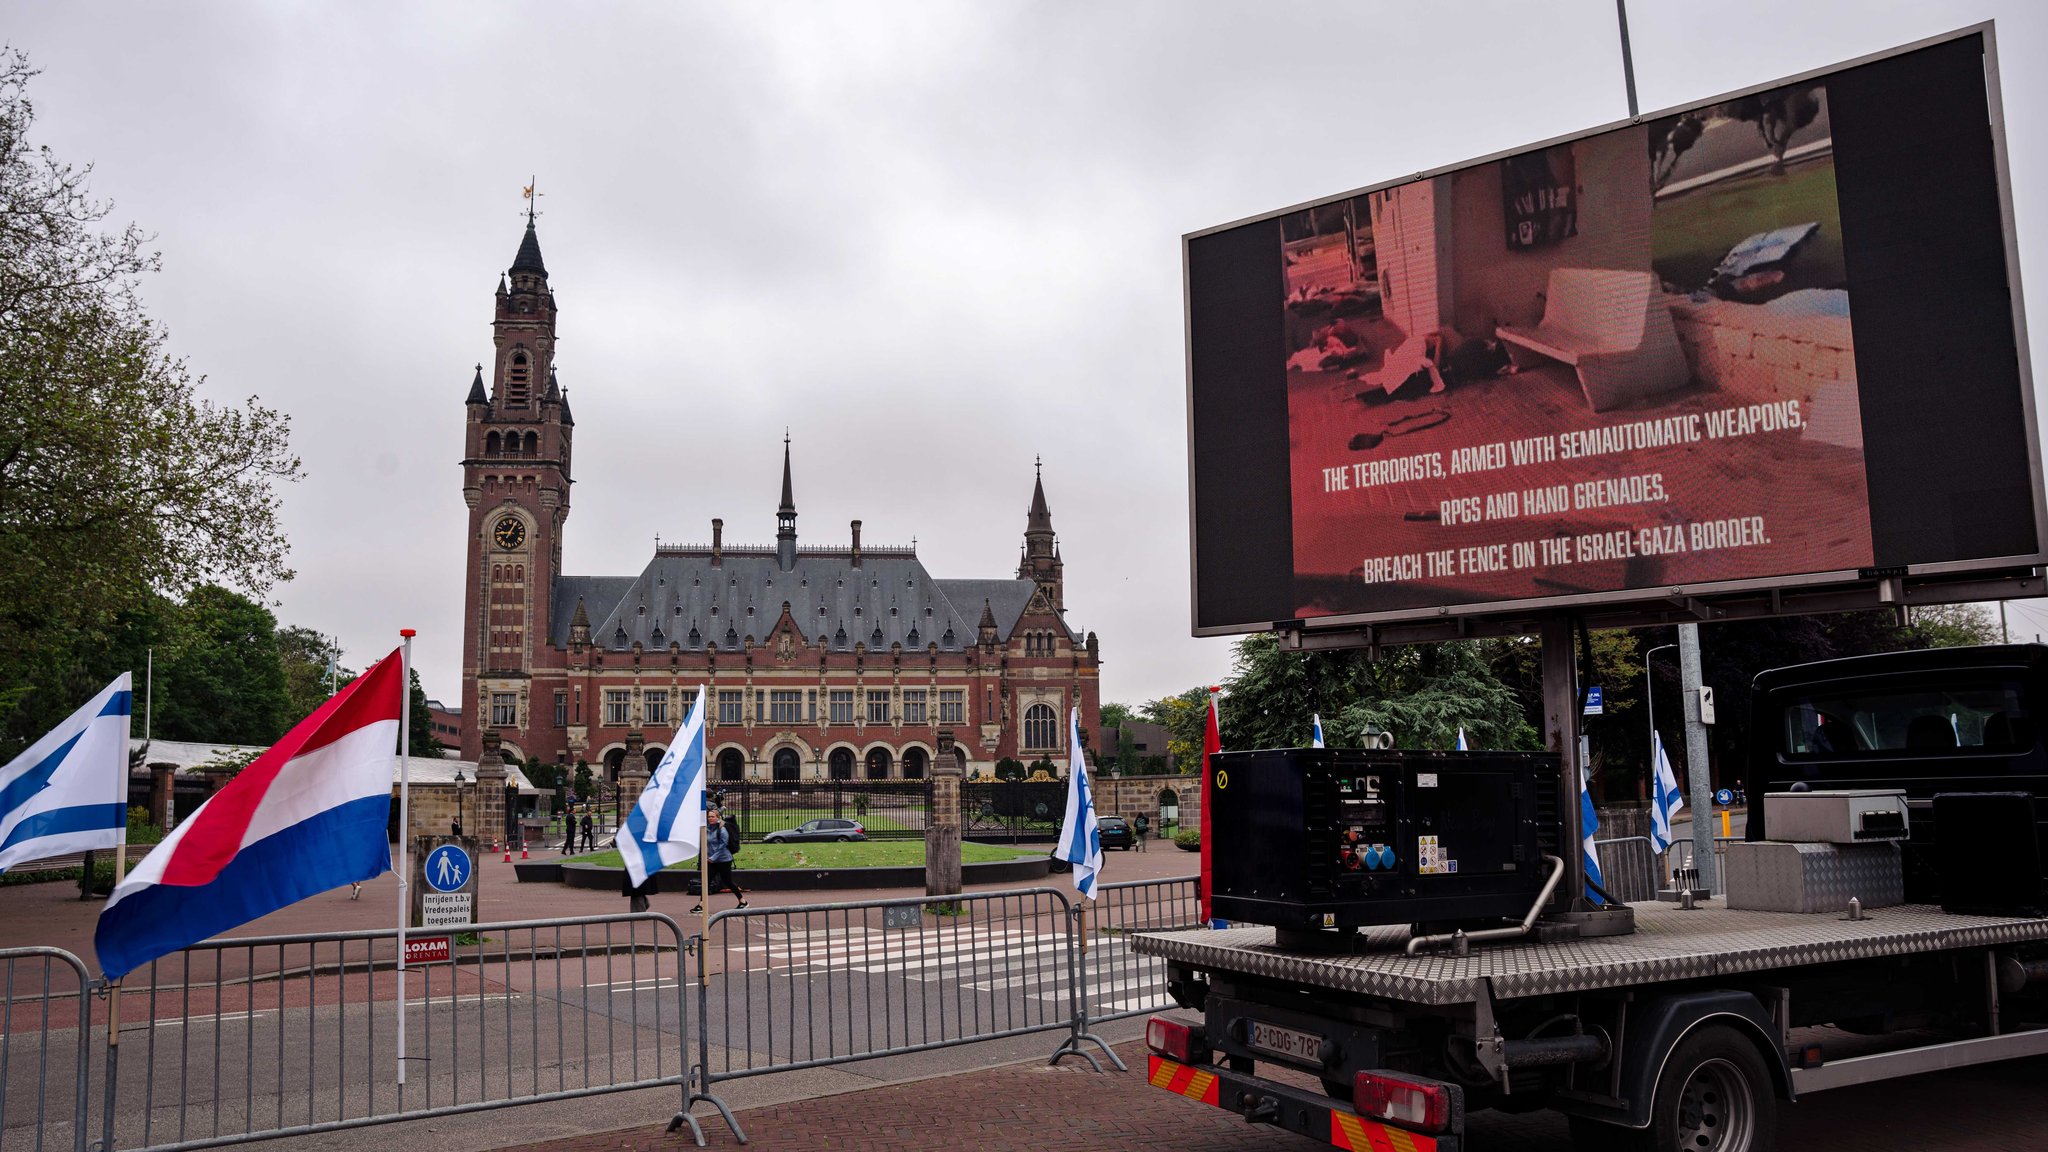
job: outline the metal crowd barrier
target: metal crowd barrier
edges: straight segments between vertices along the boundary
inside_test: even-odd
[[[1198,910],[1198,877],[1112,883],[1099,886],[1097,900],[1087,910],[1083,921],[1101,935],[1084,936],[1082,985],[1088,993],[1080,1007],[1094,1023],[1139,1016],[1173,1006],[1166,992],[1166,966],[1163,958],[1138,955],[1130,950],[1123,938],[1131,933],[1191,929],[1202,926]]]
[[[998,892],[724,911],[710,918],[708,939],[700,953],[700,1059],[705,1089],[724,1080],[906,1054],[1042,1032],[1068,1032],[1056,1057],[1078,1050],[1087,1035],[1076,1013],[1078,974],[1073,903],[1057,889],[1038,888]]]
[[[1654,900],[1663,880],[1663,870],[1652,840],[1646,836],[1631,836],[1593,841],[1605,889],[1612,899],[1625,903]]]
[[[70,1148],[82,1152],[88,1148],[93,1000],[90,994],[92,982],[82,961],[67,951],[47,947],[0,948],[0,1090],[0,1151]]]
[[[653,913],[479,924],[450,939],[446,961],[407,961],[403,1083],[398,1069],[396,932],[379,930],[213,940],[157,960],[125,978],[109,1015],[126,1035],[109,1050],[106,1146],[167,1152],[657,1087],[678,1089],[677,1127],[687,1121],[701,1146],[702,1132],[688,1114],[693,1098],[687,1051],[686,939],[675,920]],[[436,933],[414,929],[409,945]]]

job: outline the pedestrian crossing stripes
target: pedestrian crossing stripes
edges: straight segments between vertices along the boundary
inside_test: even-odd
[[[1057,1003],[1068,1000],[1073,979],[1067,934],[1014,925],[985,925],[907,932],[854,926],[807,933],[769,930],[743,944],[736,939],[726,946],[728,971],[745,969],[799,982],[858,975],[897,980],[941,992],[949,985],[993,997]],[[1142,1012],[1171,1006],[1163,961],[1134,954],[1119,936],[1097,935],[1090,939],[1083,960],[1092,1013]]]

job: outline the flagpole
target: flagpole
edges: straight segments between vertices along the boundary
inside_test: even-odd
[[[401,629],[402,647],[400,686],[401,699],[399,745],[400,772],[399,829],[401,866],[398,876],[396,990],[396,1083],[402,1087],[406,1081],[406,1050],[405,1027],[406,999],[406,937],[409,918],[408,898],[410,868],[409,779],[410,678],[410,655],[415,629]]]

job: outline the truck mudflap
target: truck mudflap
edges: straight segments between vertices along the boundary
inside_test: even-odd
[[[1268,1123],[1339,1148],[1367,1152],[1462,1152],[1461,1131],[1429,1135],[1363,1116],[1322,1094],[1214,1066],[1195,1067],[1151,1053],[1147,1070],[1150,1085],[1244,1116],[1249,1123]]]

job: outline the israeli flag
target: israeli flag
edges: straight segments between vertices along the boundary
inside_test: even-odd
[[[1595,839],[1600,826],[1596,810],[1588,789],[1588,775],[1583,765],[1580,772],[1581,778],[1580,816],[1581,821],[1583,858],[1585,875],[1590,882],[1604,890],[1604,879],[1600,868]]]
[[[662,869],[696,855],[705,818],[705,690],[701,685],[688,713],[625,822],[627,834],[617,839],[624,865],[636,888]]]
[[[1318,714],[1312,714],[1312,721],[1313,726],[1311,748],[1325,748],[1325,738]]]
[[[1653,733],[1654,769],[1654,792],[1651,812],[1652,822],[1651,837],[1654,850],[1660,853],[1668,851],[1673,841],[1671,829],[1675,816],[1685,805],[1684,795],[1660,736]]]
[[[1465,731],[1462,726],[1459,726],[1456,747],[1457,751],[1468,751],[1469,747]]]
[[[128,749],[132,700],[131,675],[124,672],[89,702],[0,770],[0,873],[17,864],[90,850],[116,847],[125,841],[128,780]]]
[[[1074,888],[1091,901],[1097,898],[1096,878],[1102,866],[1103,856],[1098,823],[1079,730],[1079,708],[1070,712],[1070,766],[1068,795],[1057,851],[1058,858],[1071,863]]]

